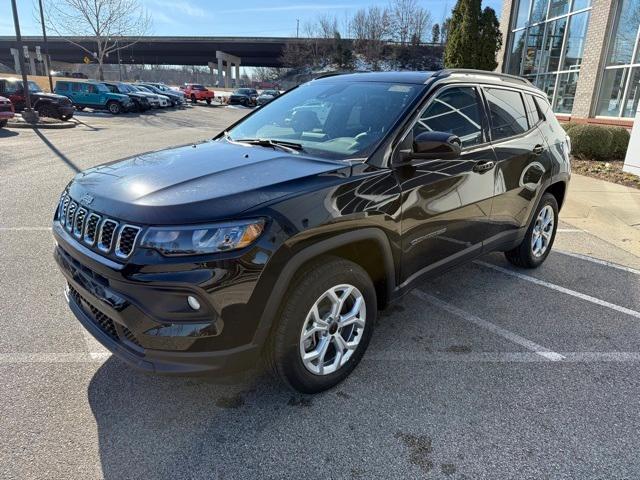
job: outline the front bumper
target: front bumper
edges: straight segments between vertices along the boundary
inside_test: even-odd
[[[55,221],[53,232],[58,245],[54,251],[54,257],[67,282],[67,297],[70,308],[79,321],[94,337],[114,354],[136,369],[162,374],[183,374],[226,373],[248,369],[258,361],[260,345],[252,343],[252,334],[239,341],[237,332],[250,326],[242,323],[242,316],[229,315],[232,324],[227,329],[221,315],[213,308],[207,293],[198,286],[179,283],[180,275],[172,272],[159,275],[155,273],[147,276],[138,272],[131,274],[126,271],[128,267],[104,258],[79,244],[74,244],[73,238]],[[188,294],[196,295],[203,304],[203,314],[195,320],[192,312],[178,312],[178,307]],[[162,275],[162,281],[148,281]],[[165,314],[172,318],[160,318]],[[220,293],[229,296],[235,293]]]

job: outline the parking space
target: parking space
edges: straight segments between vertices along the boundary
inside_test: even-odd
[[[640,271],[620,251],[582,231],[561,223],[557,248],[538,271],[517,270],[496,253],[426,282],[379,316],[373,339],[361,364],[345,382],[329,392],[311,397],[287,392],[259,368],[237,377],[218,379],[163,378],[135,373],[87,336],[64,303],[62,277],[54,266],[49,223],[60,192],[77,170],[146,151],[207,139],[244,114],[246,110],[200,106],[151,115],[113,117],[87,113],[76,116],[81,125],[71,130],[0,132],[0,192],[0,406],[0,461],[5,478],[356,478],[637,478],[640,465],[637,453],[640,393]]]

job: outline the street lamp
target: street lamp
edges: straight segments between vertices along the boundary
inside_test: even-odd
[[[48,43],[45,24],[44,18],[43,7],[43,0],[39,0],[39,7],[41,24],[42,28],[43,38],[45,49],[45,55],[46,63],[45,61],[50,88],[50,92],[53,93],[54,91],[51,73],[50,59],[49,54]]]
[[[38,114],[32,109],[25,64],[23,47],[17,10],[16,0],[11,0],[12,5],[14,24],[16,36],[16,41],[18,53],[19,64],[22,76],[23,84],[23,91],[25,99],[25,108],[22,114],[23,119],[30,123],[36,123],[38,120]]]

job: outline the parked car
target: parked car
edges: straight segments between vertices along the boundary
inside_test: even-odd
[[[257,98],[256,102],[259,107],[268,103],[281,94],[278,90],[263,90]]]
[[[151,108],[151,104],[149,98],[144,94],[140,92],[137,92],[128,85],[121,82],[103,82],[111,92],[126,95],[130,98],[134,105],[133,110],[140,112],[145,112]]]
[[[179,89],[184,93],[185,97],[190,99],[193,103],[197,103],[197,101],[202,100],[207,101],[205,102],[210,105],[215,96],[213,91],[209,90],[204,86],[200,84],[186,84]]]
[[[28,81],[29,94],[32,106],[40,116],[60,119],[66,121],[73,117],[74,112],[74,108],[69,99],[63,96],[44,92],[34,81]],[[13,105],[16,112],[21,112],[25,107],[25,100],[23,84],[21,80],[15,79],[0,79],[0,94],[9,98]]]
[[[5,127],[10,119],[14,118],[14,107],[11,101],[7,98],[0,96],[0,128]]]
[[[256,90],[252,88],[239,88],[232,92],[229,98],[229,104],[238,104],[249,107],[250,106],[256,105],[258,94]]]
[[[169,107],[171,104],[170,98],[164,95],[160,95],[155,93],[151,90],[141,85],[135,84],[128,84],[134,91],[138,92],[147,96],[153,108],[162,108]]]
[[[467,70],[444,70],[436,72],[384,72],[337,75],[316,79],[289,92],[226,129],[211,141],[147,154],[80,172],[63,192],[54,216],[55,258],[67,281],[69,307],[86,329],[116,355],[134,367],[148,372],[189,374],[232,371],[254,365],[261,357],[288,386],[306,393],[320,392],[337,384],[353,371],[369,344],[379,309],[400,298],[424,279],[491,251],[503,251],[511,263],[528,269],[542,265],[551,250],[570,175],[568,136],[557,122],[545,94],[524,79],[496,73]],[[308,103],[323,105],[329,112],[321,122],[314,110],[298,108]]]
[[[179,106],[185,104],[185,98],[183,93],[178,90],[174,90],[167,86],[163,84],[159,83],[147,83],[145,82],[140,85],[152,90],[154,93],[161,94],[167,96],[170,100],[172,106]]]
[[[94,81],[64,81],[58,80],[54,88],[55,92],[61,95],[67,96],[79,111],[85,108],[100,109],[104,109],[115,115],[132,110],[134,107],[133,101],[126,95],[111,92],[104,84]]]

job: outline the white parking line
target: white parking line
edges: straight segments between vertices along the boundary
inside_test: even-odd
[[[500,327],[488,321],[482,319],[476,316],[427,293],[417,289],[412,292],[414,296],[426,301],[463,319],[488,330],[512,342],[522,346],[540,356],[553,361],[564,360],[562,355],[516,334]]]
[[[572,296],[626,314],[640,319],[640,312],[599,299],[595,297],[572,290],[543,280],[501,267],[493,264],[478,260],[477,259],[474,263],[487,267],[505,274],[513,276],[518,278]]]
[[[76,353],[0,353],[0,364],[16,364],[39,363],[51,364],[56,363],[104,363],[112,354],[90,356],[83,352]]]
[[[415,362],[422,363],[431,362],[454,363],[549,363],[547,358],[541,356],[534,352],[487,352],[455,353],[443,352],[433,353],[390,350],[375,352],[368,353],[364,358],[374,361],[389,362]],[[561,352],[562,357],[562,363],[567,363],[624,362],[640,362],[640,352]]]
[[[558,228],[556,231],[559,233],[582,233],[586,231],[580,229],[562,228]]]
[[[53,227],[0,227],[0,231],[51,231]]]
[[[601,259],[596,258],[581,254],[559,250],[553,250],[553,251],[560,254],[580,259],[601,265],[616,269],[637,275],[640,275],[640,270],[606,261]]]

